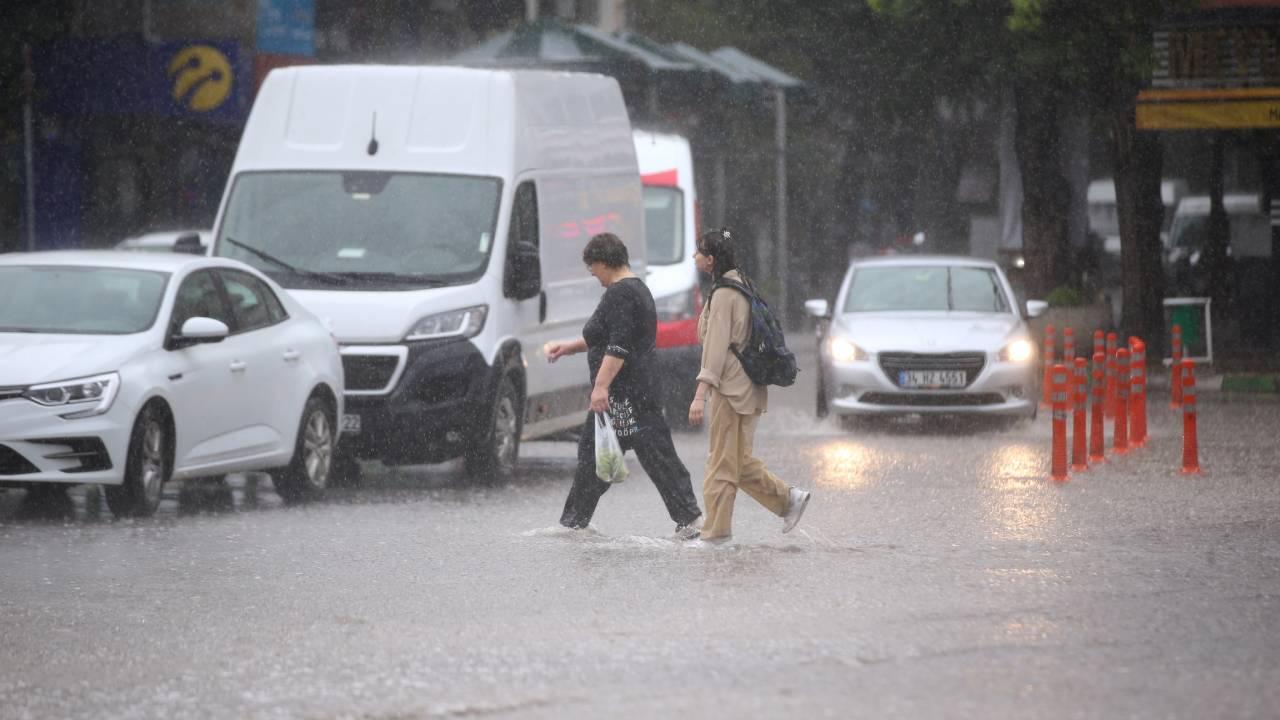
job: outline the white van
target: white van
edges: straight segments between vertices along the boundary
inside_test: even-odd
[[[1115,184],[1112,179],[1091,181],[1087,188],[1086,195],[1089,224],[1089,230],[1102,238],[1105,252],[1115,255],[1120,254],[1120,235]],[[1169,243],[1169,234],[1173,218],[1180,201],[1188,193],[1188,183],[1183,179],[1166,179],[1161,181],[1161,195],[1163,210],[1161,225],[1162,244],[1167,248]]]
[[[579,334],[603,291],[582,265],[581,252],[591,235],[609,230],[627,242],[635,272],[645,273],[641,190],[629,120],[617,82],[604,76],[581,73],[394,66],[313,66],[275,70],[265,80],[249,116],[215,227],[213,254],[241,259],[269,274],[330,325],[341,345],[346,375],[343,457],[377,458],[390,465],[438,462],[462,456],[472,477],[509,476],[517,461],[520,441],[581,425],[589,402],[589,380],[584,353],[550,365],[540,354],[544,342]],[[348,461],[335,470],[348,474],[359,467]]]
[[[697,324],[703,301],[699,275],[693,259],[698,233],[698,212],[692,156],[688,140],[682,136],[636,129],[633,135],[643,190],[648,274],[645,281],[654,296],[658,319],[656,353],[663,381],[663,406],[668,423],[674,428],[685,428],[700,366],[701,350],[697,335]]]
[[[1209,292],[1207,275],[1201,271],[1200,261],[1208,235],[1208,218],[1211,206],[1209,196],[1193,196],[1182,199],[1174,215],[1166,261],[1169,291],[1189,295],[1205,295]],[[1264,212],[1259,195],[1255,193],[1224,194],[1223,203],[1228,222],[1228,254],[1239,269],[1260,261],[1269,264],[1272,243],[1268,212]]]

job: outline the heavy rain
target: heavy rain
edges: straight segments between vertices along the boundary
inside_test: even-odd
[[[1267,0],[878,0],[838,1],[690,0],[59,0],[0,11],[0,718],[644,718],[653,717],[1268,718],[1280,716],[1280,361],[1280,3]]]

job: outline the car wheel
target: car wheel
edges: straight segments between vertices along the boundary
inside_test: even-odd
[[[465,471],[472,480],[505,481],[512,477],[518,460],[520,434],[522,430],[523,400],[510,374],[504,374],[498,384],[490,413],[464,452]]]
[[[329,487],[359,487],[363,482],[363,476],[361,467],[353,452],[339,450],[334,453],[330,472]]]
[[[313,395],[305,405],[292,459],[287,467],[272,474],[276,492],[285,501],[291,503],[315,499],[322,495],[328,486],[335,446],[335,437],[332,411],[322,399]]]
[[[169,456],[169,426],[163,413],[156,404],[148,404],[141,412],[135,422],[130,438],[123,481],[120,485],[105,487],[107,505],[116,517],[145,517],[153,515],[160,503],[163,486],[168,480],[172,471],[171,460]]]

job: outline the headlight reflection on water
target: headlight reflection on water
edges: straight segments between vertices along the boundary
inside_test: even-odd
[[[816,456],[813,461],[815,484],[826,487],[848,489],[864,486],[873,478],[882,476],[887,459],[884,453],[876,451],[853,441],[832,441],[816,449]]]
[[[989,481],[983,487],[985,512],[988,530],[994,539],[1023,541],[1042,540],[1052,535],[1056,528],[1061,499],[1060,491],[1048,479],[1047,453],[1025,445],[1011,445],[999,448],[983,474]]]

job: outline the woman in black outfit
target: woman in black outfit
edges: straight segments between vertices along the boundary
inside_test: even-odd
[[[628,249],[615,234],[603,233],[592,237],[583,252],[583,262],[606,290],[595,311],[584,326],[582,338],[550,342],[543,349],[549,362],[566,355],[587,351],[593,389],[588,416],[579,437],[577,470],[560,522],[566,527],[581,529],[588,526],[601,497],[610,485],[597,478],[595,470],[594,413],[608,411],[623,450],[633,449],[643,467],[656,486],[681,539],[697,538],[701,515],[688,472],[675,451],[668,426],[662,415],[653,354],[656,337],[656,312],[652,296],[646,285],[630,271]]]

